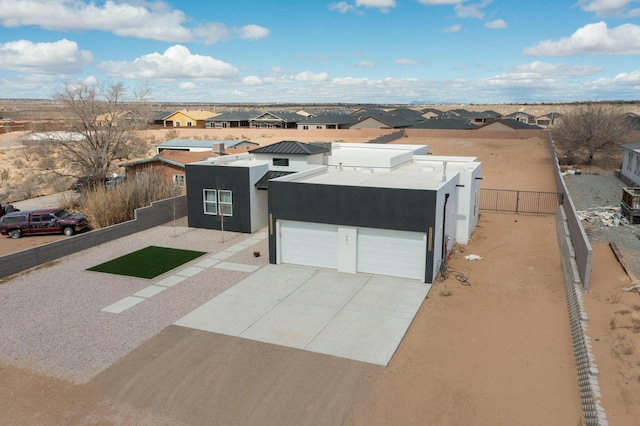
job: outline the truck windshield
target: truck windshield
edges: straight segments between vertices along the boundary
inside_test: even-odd
[[[64,211],[62,211],[55,213],[55,216],[59,219],[63,219],[71,215],[67,212],[63,210]]]

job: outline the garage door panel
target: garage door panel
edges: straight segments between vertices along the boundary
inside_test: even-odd
[[[426,237],[424,233],[401,231],[361,228],[358,232],[357,267],[358,272],[392,276],[423,280],[425,276],[426,250]]]
[[[331,225],[284,221],[280,223],[280,239],[281,263],[294,264],[308,266],[314,266],[332,269],[337,269],[338,265],[338,226]]]

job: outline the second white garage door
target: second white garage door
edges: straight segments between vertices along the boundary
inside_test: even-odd
[[[426,249],[426,233],[366,228],[341,227],[334,225],[289,221],[279,221],[279,263],[313,266],[350,272],[359,272],[413,279],[424,281],[425,277]],[[355,237],[356,247],[352,245],[352,237]]]
[[[426,250],[426,234],[422,233],[368,228],[358,228],[357,259],[357,271],[361,272],[382,275],[423,280],[425,279]]]

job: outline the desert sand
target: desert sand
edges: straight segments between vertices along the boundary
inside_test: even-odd
[[[7,365],[0,365],[0,418],[8,424],[102,424],[383,425],[580,425],[581,409],[563,286],[559,251],[553,217],[484,213],[468,245],[458,245],[451,255],[449,279],[436,282],[387,368],[170,326],[86,383],[77,384]],[[591,292],[584,297],[589,319],[589,331],[600,372],[601,399],[611,424],[638,425],[640,395],[639,360],[635,346],[639,336],[630,328],[640,309],[639,295],[618,291],[629,281],[606,246],[594,247]],[[435,155],[473,155],[483,162],[483,187],[554,191],[551,162],[544,140],[449,140],[406,138],[400,142],[426,144]],[[483,259],[470,261],[463,256],[476,253]],[[261,142],[280,139],[266,137]]]

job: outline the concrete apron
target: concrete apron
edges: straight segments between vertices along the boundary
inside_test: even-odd
[[[176,325],[325,354],[385,366],[389,363],[415,315],[432,285],[410,280],[365,274],[350,274],[315,268],[286,265],[269,265],[254,272],[247,278],[177,321]]]

